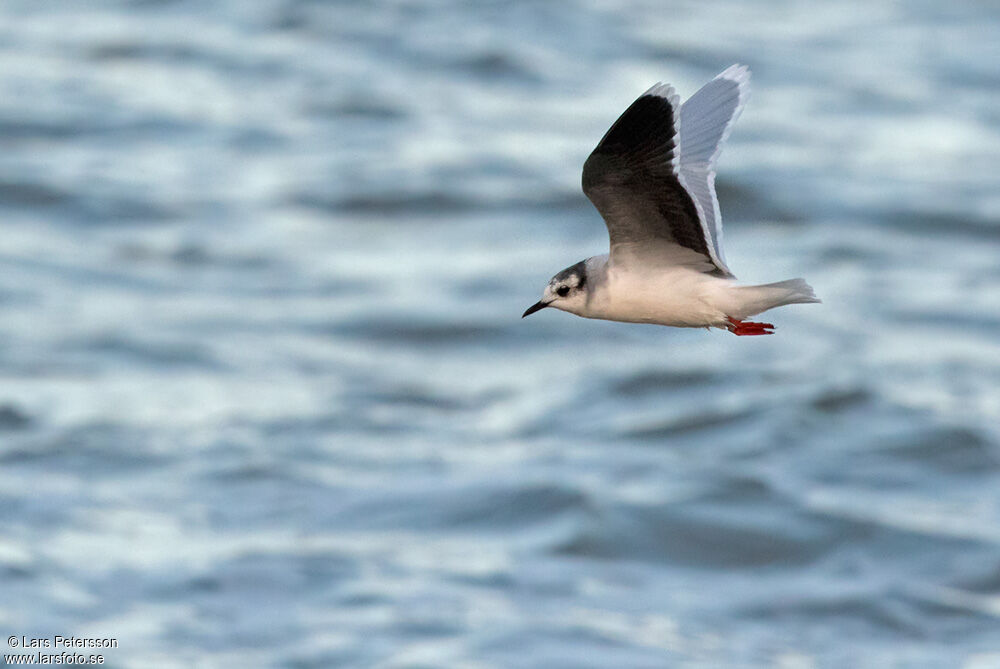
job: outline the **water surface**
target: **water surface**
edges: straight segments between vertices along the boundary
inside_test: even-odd
[[[9,634],[114,636],[110,666],[473,668],[546,667],[991,667],[1000,665],[1000,211],[995,168],[1000,151],[1000,13],[989,3],[566,2],[182,2],[5,2],[0,11],[0,624]],[[730,266],[748,283],[806,276],[825,302],[774,311],[777,335],[757,338],[580,320],[552,310],[519,320],[554,272],[605,249],[607,233],[579,189],[580,166],[607,127],[637,94],[662,79],[688,94],[734,61],[752,66],[755,92],[722,157],[719,183]]]

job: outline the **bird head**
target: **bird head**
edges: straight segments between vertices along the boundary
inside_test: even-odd
[[[586,306],[587,296],[587,275],[585,261],[581,261],[553,276],[543,291],[542,299],[527,309],[522,316],[523,318],[536,312],[546,307],[552,307],[576,314],[581,314]]]

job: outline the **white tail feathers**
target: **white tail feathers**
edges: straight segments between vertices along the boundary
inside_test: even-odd
[[[733,313],[726,314],[734,318],[744,319],[771,309],[786,305],[800,303],[817,303],[821,301],[816,296],[811,286],[802,278],[788,280],[769,284],[753,286],[737,287],[734,292],[738,295]]]

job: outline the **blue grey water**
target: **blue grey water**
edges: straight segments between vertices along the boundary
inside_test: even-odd
[[[5,0],[0,6],[0,632],[116,637],[106,661],[113,667],[644,668],[999,667],[1000,645],[1000,8],[992,2],[600,2],[422,2]],[[579,187],[581,163],[608,126],[639,92],[664,79],[686,96],[734,61],[754,69],[754,94],[722,157],[719,184],[731,267],[748,283],[806,276],[825,302],[771,311],[773,338],[589,321],[551,310],[519,319],[556,271],[606,249],[606,231]]]

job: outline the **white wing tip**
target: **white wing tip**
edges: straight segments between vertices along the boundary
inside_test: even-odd
[[[751,71],[748,66],[740,64],[734,64],[715,77],[715,79],[725,79],[733,82],[737,84],[740,100],[743,105],[748,98],[750,90]]]
[[[660,82],[657,82],[639,97],[650,96],[664,98],[676,109],[679,104],[679,95],[672,85]]]
[[[733,64],[714,78],[721,78],[731,80],[740,84],[742,84],[749,81],[751,77],[751,72],[748,66],[740,64]]]
[[[751,77],[751,71],[748,66],[740,64],[733,64],[715,77],[715,79],[724,79],[736,82],[742,93],[748,87]],[[676,104],[679,100],[679,96],[673,86],[669,84],[661,82],[657,82],[643,93],[642,96],[653,96],[667,99],[672,104]]]

